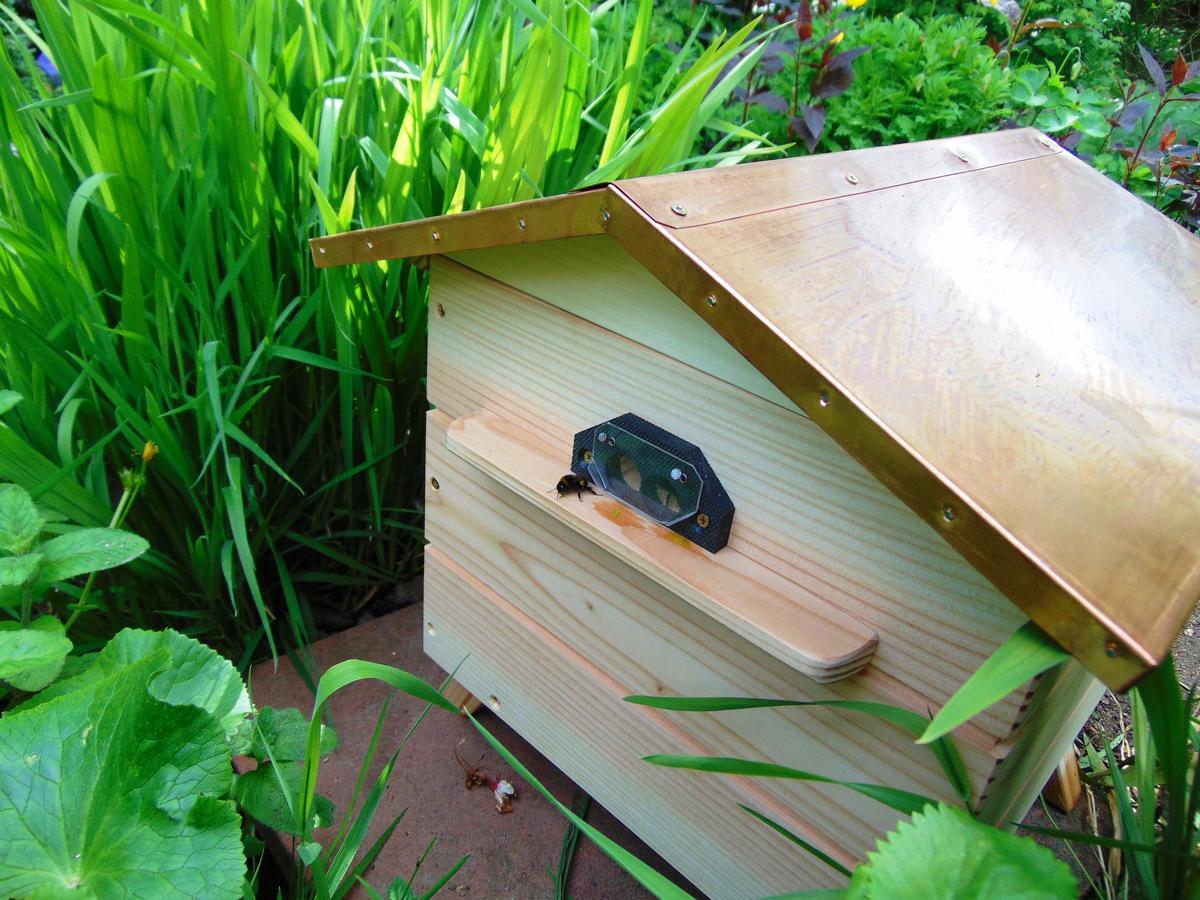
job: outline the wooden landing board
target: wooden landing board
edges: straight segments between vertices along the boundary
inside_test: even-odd
[[[427,489],[427,536],[432,546],[567,646],[627,694],[773,697],[797,700],[850,700],[895,702],[864,674],[823,686],[788,667],[519,497],[446,449],[447,417],[434,411],[427,420],[428,468],[439,487]],[[782,708],[703,715],[664,713],[703,753],[765,760],[808,769],[846,780],[888,784],[935,798],[952,800],[952,791],[931,753],[907,733],[871,717],[818,708]],[[778,802],[808,829],[852,855],[859,856],[872,849],[875,837],[894,826],[898,815],[880,804],[843,788],[776,780],[758,783],[770,792],[765,802]],[[981,792],[996,762],[988,752],[956,733],[975,794]],[[510,651],[524,656],[535,651],[514,645]]]
[[[877,642],[875,633],[814,595],[727,547],[714,555],[605,495],[582,494],[573,502],[561,502],[552,489],[562,472],[561,454],[525,430],[488,412],[455,420],[446,432],[448,449],[527,501],[680,597],[737,634],[821,684],[847,678],[867,664]]]
[[[762,810],[762,800],[740,780],[651,766],[640,758],[652,752],[691,753],[696,748],[661,715],[622,702],[621,688],[535,622],[469,577],[432,546],[427,549],[425,577],[426,652],[443,667],[457,672],[458,679],[566,774],[611,811],[706,894],[718,900],[767,896],[806,887],[837,886],[845,878],[741,811],[739,802]],[[817,842],[845,860],[845,856],[818,838]],[[804,829],[781,813],[785,824]]]
[[[906,704],[915,709],[937,708],[1025,618],[944,541],[806,418],[445,259],[434,259],[430,303],[445,314],[430,316],[429,400],[453,419],[487,409],[560,447],[565,473],[574,432],[629,410],[700,446],[738,508],[728,547],[762,565],[872,628],[881,638],[870,668],[872,678],[893,680],[893,697],[907,692]],[[975,724],[997,740],[1008,736],[1022,698],[1014,695],[980,716]]]

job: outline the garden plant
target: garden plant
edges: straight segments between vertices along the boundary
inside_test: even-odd
[[[347,809],[337,810],[316,791],[323,756],[337,747],[326,704],[338,690],[372,678],[425,701],[427,713],[455,713],[439,689],[399,669],[350,659],[316,677],[304,651],[319,636],[352,623],[375,593],[421,572],[426,274],[408,261],[317,274],[306,249],[309,237],[564,192],[607,180],[776,155],[819,153],[1024,125],[1035,127],[1187,228],[1200,231],[1200,43],[1195,3],[1105,0],[698,2],[529,0],[293,2],[266,0],[0,0],[0,552],[0,895],[254,896],[265,854],[254,823],[295,837],[294,895],[342,898],[358,885],[401,819],[366,841],[405,746],[380,747],[385,704]],[[1066,657],[1038,631],[1022,628],[933,719],[883,704],[830,703],[820,714],[880,717],[928,745],[962,803],[940,803],[881,784],[844,784],[911,817],[852,872],[756,810],[746,813],[849,878],[846,897],[927,896],[934,874],[945,897],[973,885],[1026,885],[1052,897],[1080,891],[1069,870],[1028,837],[981,824],[949,730]],[[1098,848],[1122,859],[1087,886],[1099,897],[1196,897],[1200,743],[1193,691],[1180,688],[1170,660],[1132,690],[1132,752],[1119,755],[1112,740],[1083,747],[1090,782],[1113,802],[1118,836],[1049,830],[1081,854]],[[244,675],[251,661],[290,654],[316,694],[311,713],[252,707]],[[658,755],[646,761],[708,774],[828,781],[819,771],[746,760]],[[683,896],[677,887],[549,796],[564,816],[657,896]],[[796,704],[784,698],[634,698],[630,701],[691,714]],[[489,744],[538,791],[542,785],[475,719]],[[410,878],[368,896],[416,897]],[[456,865],[421,895],[442,890]]]

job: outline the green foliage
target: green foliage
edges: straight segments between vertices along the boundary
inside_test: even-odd
[[[39,509],[28,492],[16,485],[0,484],[0,606],[17,618],[0,622],[0,678],[19,690],[28,692],[40,690],[58,677],[74,645],[66,635],[67,627],[55,616],[43,616],[30,621],[35,602],[40,601],[53,584],[122,565],[146,552],[148,545],[142,537],[114,528],[87,528],[70,530],[44,541],[41,537],[53,515]]]
[[[1027,622],[994,651],[988,658],[945,703],[920,737],[919,743],[928,743],[937,740],[1027,683],[1034,677],[1067,660],[1071,657],[1037,626],[1031,622]]]
[[[170,653],[161,646],[149,654],[31,709],[9,714],[0,719],[0,822],[0,894],[22,896],[37,892],[54,893],[79,888],[91,894],[119,893],[144,897],[238,897],[245,873],[237,812],[224,797],[229,787],[230,749],[218,718],[200,706],[174,704],[158,699],[149,688],[153,679],[170,670]]]
[[[24,486],[40,504],[90,526],[103,526],[114,488],[106,473],[151,441],[160,448],[153,484],[129,521],[154,547],[115,591],[99,584],[80,638],[99,643],[123,626],[180,623],[241,656],[307,641],[319,614],[328,626],[347,621],[346,597],[356,587],[395,581],[420,566],[426,305],[424,275],[407,262],[317,274],[305,243],[313,235],[561,192],[598,180],[677,167],[732,85],[720,75],[748,35],[718,38],[659,86],[655,108],[637,108],[646,76],[638,61],[647,41],[622,4],[451,2],[274,3],[263,0],[130,4],[120,0],[35,0],[45,49],[63,72],[61,92],[39,83],[33,96],[16,71],[30,62],[26,50],[0,56],[0,158],[0,387],[26,397],[0,424],[0,475]]]
[[[986,36],[983,26],[973,18],[938,15],[919,21],[903,13],[887,19],[860,17],[847,19],[845,43],[849,46],[866,46],[872,49],[853,63],[856,79],[851,89],[829,104],[826,127],[828,149],[859,148],[966,134],[990,129],[1003,113],[1007,98],[1007,72],[994,64],[992,51],[984,43]]]
[[[998,897],[1046,900],[1077,897],[1077,886],[1069,868],[1048,850],[1029,840],[980,823],[958,808],[940,804],[915,814],[910,822],[901,822],[855,871],[847,890],[841,895],[847,900],[910,898],[914,900],[987,900]]]

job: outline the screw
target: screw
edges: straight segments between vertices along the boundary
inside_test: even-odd
[[[670,476],[672,480],[679,481],[682,479],[683,474],[681,470],[677,467],[670,470]]]
[[[526,230],[526,221],[523,217],[518,220],[518,225],[521,230]]]
[[[366,244],[367,249],[370,250],[374,248],[374,245],[372,241],[368,240]]]
[[[709,307],[716,307],[718,300],[715,294],[709,294],[706,298],[706,302]]]
[[[821,390],[818,395],[818,402],[821,407],[828,407],[830,403],[830,396],[827,390]]]
[[[707,528],[709,524],[709,518],[705,513],[701,513],[697,515],[696,520],[697,525],[701,528]]]
[[[592,460],[592,454],[590,450],[584,450],[582,456],[583,461],[586,463],[590,463]]]
[[[437,306],[437,314],[440,318],[445,316],[445,310],[443,305],[439,303]]]
[[[942,513],[943,517],[946,522],[951,522],[955,520],[956,516],[956,511],[952,506],[948,505],[943,508]]]
[[[596,436],[597,440],[601,443],[605,443],[607,439],[607,434],[604,432],[598,432]]]
[[[848,183],[852,185],[856,185],[859,183],[859,179],[856,175],[852,174],[846,174],[845,179]]]
[[[427,632],[430,636],[436,636],[437,630],[433,623],[428,623],[426,628]]]
[[[318,248],[318,250],[319,254],[324,255],[326,254],[326,248],[322,246]]]
[[[494,694],[489,697],[489,705],[494,711],[498,711],[500,707],[500,703],[498,699]]]
[[[954,155],[964,163],[969,163],[970,161],[966,154],[960,151],[955,151]]]
[[[1121,655],[1120,649],[1116,641],[1110,640],[1105,642],[1104,647],[1106,655],[1111,658],[1115,658]]]
[[[673,203],[670,208],[673,213],[682,217],[687,215],[687,209],[681,203]]]
[[[611,218],[611,214],[609,210],[605,209],[602,213],[602,220],[607,223]]]
[[[438,480],[434,477],[430,479],[431,486],[435,490],[439,490],[440,486]]]
[[[440,241],[441,237],[440,232],[435,229],[432,233],[432,239],[435,241]]]

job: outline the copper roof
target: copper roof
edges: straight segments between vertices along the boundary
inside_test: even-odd
[[[1112,687],[1124,687],[1165,657],[1200,593],[1200,241],[1032,129],[626,180],[568,195],[321,238],[311,242],[318,267],[607,233],[674,292],[1031,617]]]

